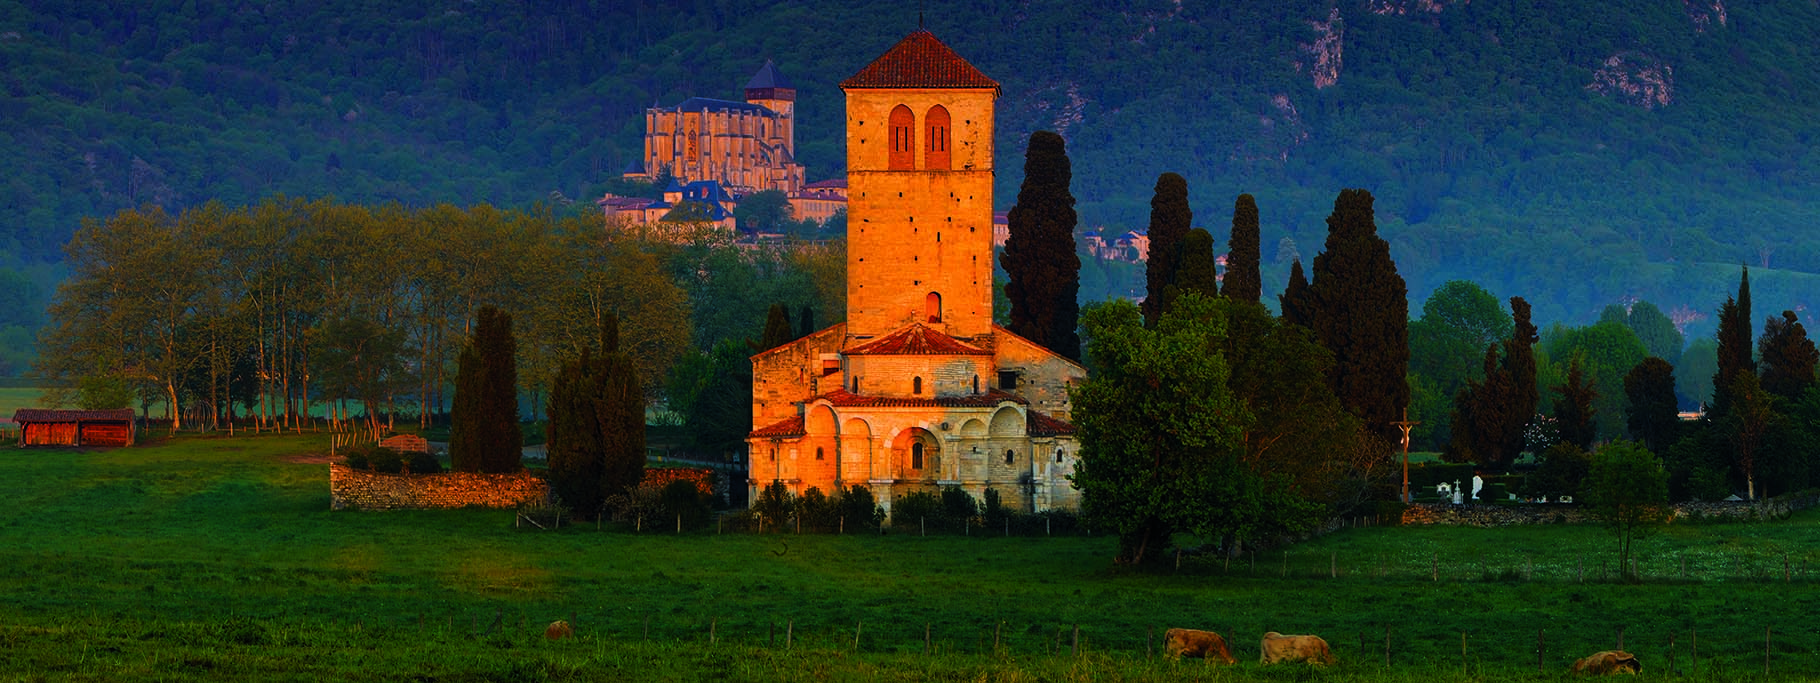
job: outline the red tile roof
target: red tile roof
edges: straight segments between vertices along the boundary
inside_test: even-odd
[[[827,400],[836,407],[992,407],[1004,402],[1027,404],[1025,400],[1013,394],[994,389],[984,394],[963,396],[913,397],[892,397],[861,395],[842,390],[837,390],[823,394],[810,400]]]
[[[1043,436],[1074,435],[1078,429],[1072,424],[1036,411],[1028,411],[1027,433],[1032,436]]]
[[[750,433],[750,438],[783,438],[803,436],[806,432],[804,426],[805,422],[802,416],[798,415],[760,429],[755,430]]]
[[[988,88],[997,91],[999,84],[981,72],[926,30],[919,29],[906,37],[859,72],[839,85],[844,89],[937,88]]]
[[[62,410],[21,408],[16,411],[13,419],[18,424],[35,423],[55,423],[113,421],[132,421],[136,415],[132,409],[103,410]]]
[[[905,327],[879,338],[862,343],[846,350],[845,355],[991,355],[991,351],[956,339],[919,323],[914,323]]]

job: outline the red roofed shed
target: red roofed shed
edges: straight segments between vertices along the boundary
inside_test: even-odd
[[[108,410],[74,410],[18,409],[12,419],[19,425],[21,433],[20,446],[131,446],[135,440],[134,411],[130,409]]]

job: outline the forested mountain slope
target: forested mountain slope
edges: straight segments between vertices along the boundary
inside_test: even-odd
[[[1333,197],[1344,186],[1373,190],[1379,221],[1417,301],[1443,280],[1465,277],[1536,302],[1538,320],[1590,321],[1604,305],[1630,296],[1710,314],[1743,263],[1750,263],[1764,312],[1820,301],[1820,3],[1815,0],[1242,0],[1031,0],[1013,3],[929,0],[921,13],[928,28],[1004,85],[998,124],[999,204],[1013,201],[1028,133],[1053,128],[1068,137],[1081,213],[1086,223],[1141,228],[1156,175],[1170,170],[1188,177],[1200,224],[1223,236],[1235,194],[1253,192],[1262,210],[1266,287],[1281,286],[1279,242],[1289,236],[1304,259],[1319,251]],[[650,2],[638,0],[216,3],[0,0],[0,169],[0,265],[55,260],[79,219],[150,201],[178,209],[212,199],[242,204],[277,192],[361,202],[529,204],[559,194],[584,206],[637,154],[644,107],[697,95],[730,98],[766,58],[799,85],[799,154],[813,180],[841,175],[843,106],[837,84],[918,25],[917,3],[832,0]]]

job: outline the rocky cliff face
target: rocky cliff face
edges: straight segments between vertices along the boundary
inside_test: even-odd
[[[1342,69],[1345,27],[1338,7],[1332,7],[1325,21],[1312,21],[1308,22],[1314,33],[1314,39],[1310,42],[1297,45],[1302,53],[1296,64],[1297,71],[1311,75],[1314,86],[1318,89],[1329,87],[1337,83]]]
[[[1619,52],[1608,57],[1596,71],[1586,89],[1647,109],[1669,106],[1674,100],[1674,68],[1651,55],[1635,51]]]
[[[1727,12],[1723,0],[1682,0],[1684,10],[1690,20],[1693,24],[1697,33],[1704,33],[1711,27],[1715,25],[1722,27],[1727,25]]]

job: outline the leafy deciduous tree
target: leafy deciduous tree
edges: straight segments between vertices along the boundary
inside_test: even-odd
[[[1590,512],[1612,530],[1619,540],[1620,565],[1625,575],[1635,578],[1630,569],[1630,561],[1635,543],[1668,519],[1667,476],[1659,459],[1651,452],[1635,443],[1618,441],[1607,444],[1593,454],[1587,477],[1583,487],[1585,501]]]

